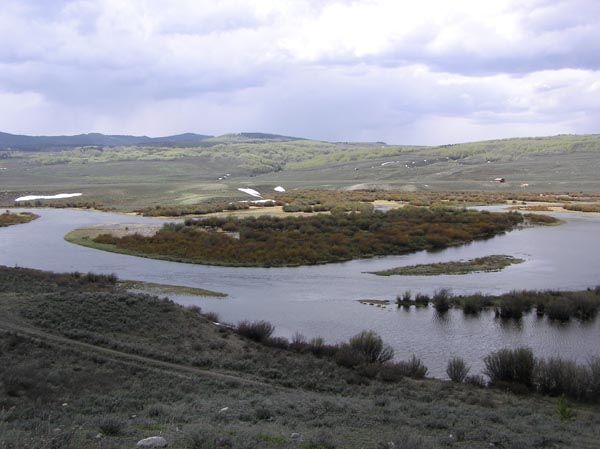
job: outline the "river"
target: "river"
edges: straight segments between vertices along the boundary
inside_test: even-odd
[[[600,284],[600,216],[580,214],[553,214],[566,222],[562,225],[521,229],[494,238],[436,252],[420,252],[407,255],[355,260],[350,262],[291,268],[241,268],[194,265],[140,258],[95,250],[68,243],[62,237],[75,228],[107,223],[163,223],[165,220],[101,212],[64,209],[34,209],[40,218],[27,224],[0,228],[0,265],[36,268],[58,272],[71,271],[116,273],[120,278],[204,288],[228,293],[227,299],[171,296],[173,300],[186,305],[195,304],[207,311],[217,312],[223,321],[234,322],[244,319],[266,319],[274,324],[278,335],[289,337],[298,331],[308,337],[321,336],[331,342],[342,341],[364,329],[375,329],[395,350],[397,358],[403,359],[415,354],[423,359],[431,375],[443,378],[447,359],[460,354],[477,373],[483,369],[482,357],[495,349],[520,345],[531,347],[539,356],[561,356],[583,362],[600,353],[600,319],[585,324],[575,320],[561,324],[529,314],[519,321],[502,321],[487,312],[478,317],[464,317],[460,310],[452,310],[442,318],[432,309],[406,311],[391,305],[383,308],[359,304],[356,299],[392,299],[405,290],[430,293],[439,288],[448,288],[455,294],[480,292],[501,293],[516,289],[583,289]],[[474,258],[492,254],[505,254],[525,259],[524,263],[511,266],[500,272],[436,277],[402,276],[382,277],[364,273],[398,266]]]

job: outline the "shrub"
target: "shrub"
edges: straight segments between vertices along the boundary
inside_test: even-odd
[[[308,344],[305,336],[297,332],[293,335],[291,342],[290,343],[290,349],[292,349],[296,351],[304,351],[308,346]]]
[[[527,308],[527,307],[523,300],[513,297],[507,297],[501,299],[499,307],[495,312],[502,318],[509,318],[520,319],[523,315]]]
[[[260,342],[264,342],[271,336],[274,331],[274,326],[270,323],[266,321],[257,321],[253,322],[247,321],[243,321],[237,324],[236,331],[237,333],[250,339],[254,341]]]
[[[551,359],[539,361],[536,370],[536,383],[539,393],[556,396],[565,395],[575,399],[583,399],[588,395],[589,388],[591,384],[591,374],[588,366],[581,366],[570,360],[563,360],[559,358],[549,358]]]
[[[553,320],[562,321],[568,321],[575,311],[570,303],[563,299],[557,299],[559,300],[552,301],[546,304],[545,308],[545,312],[549,319]]]
[[[203,315],[205,318],[214,323],[218,323],[220,320],[220,318],[218,314],[214,312],[207,312],[203,313]]]
[[[339,347],[334,357],[335,362],[339,365],[348,368],[353,368],[362,364],[367,363],[366,358],[364,354],[354,350],[348,344],[344,344]]]
[[[379,377],[382,381],[387,382],[399,382],[404,376],[405,371],[404,367],[399,365],[396,363],[385,363],[380,366],[379,373]]]
[[[426,375],[428,370],[421,360],[414,355],[407,361],[401,361],[396,364],[398,368],[399,372],[401,372],[403,376],[412,378],[417,379],[423,379]]]
[[[450,306],[449,300],[450,296],[449,290],[445,289],[440,289],[435,292],[433,296],[433,302],[435,310],[440,313],[444,313],[449,310]]]
[[[561,421],[567,421],[572,419],[573,417],[573,413],[572,409],[568,404],[564,397],[562,397],[558,400],[557,405],[557,412]]]
[[[478,297],[469,297],[464,299],[462,305],[463,313],[468,315],[471,314],[478,314],[482,309],[482,303]]]
[[[446,372],[448,376],[451,381],[460,383],[464,382],[470,370],[470,366],[469,368],[461,357],[453,357],[448,363],[447,367]]]
[[[415,305],[418,307],[426,307],[428,306],[430,301],[430,297],[428,295],[421,293],[417,293],[415,297]]]
[[[529,387],[533,384],[536,361],[532,351],[528,348],[518,348],[513,350],[507,349],[502,349],[492,353],[484,358],[485,368],[484,373],[489,377],[492,384],[496,384],[499,382],[518,383]]]
[[[349,346],[352,350],[362,355],[367,363],[383,363],[392,359],[394,354],[393,350],[389,345],[384,345],[383,341],[379,335],[372,331],[363,331],[350,339]]]
[[[105,435],[110,436],[116,436],[121,435],[124,433],[126,426],[125,422],[120,419],[116,417],[105,417],[98,423],[98,427],[101,432]]]
[[[464,382],[467,384],[480,388],[484,388],[487,386],[487,382],[486,382],[484,377],[483,376],[478,374],[479,375],[467,375]]]
[[[288,349],[289,347],[289,342],[286,338],[282,337],[270,337],[263,340],[263,343],[269,346],[274,347],[281,349]]]

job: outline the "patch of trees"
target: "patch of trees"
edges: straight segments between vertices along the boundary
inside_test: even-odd
[[[145,256],[207,264],[241,266],[291,266],[332,262],[384,255],[398,255],[420,250],[439,249],[493,236],[510,230],[524,221],[520,213],[493,213],[441,208],[418,208],[408,207],[383,213],[367,210],[358,213],[341,211],[304,217],[263,217],[238,219],[234,217],[221,218],[215,217],[196,220],[189,219],[183,224],[168,224],[153,236],[129,235],[118,238],[106,233],[97,237],[93,240],[98,243],[113,245],[120,250]]]

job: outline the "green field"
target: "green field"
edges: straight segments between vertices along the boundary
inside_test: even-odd
[[[192,204],[211,198],[238,199],[253,199],[237,191],[238,187],[251,187],[263,192],[267,199],[275,186],[282,185],[288,190],[312,188],[327,189],[358,189],[373,188],[409,191],[457,191],[464,190],[532,192],[600,191],[600,137],[594,135],[512,139],[433,147],[414,147],[377,144],[334,143],[305,140],[280,140],[231,135],[205,140],[202,146],[182,148],[172,147],[156,147],[80,148],[57,151],[0,151],[0,206],[13,205],[16,197],[28,193],[82,192],[79,203],[97,203],[123,210],[168,204]],[[506,178],[505,184],[492,182],[497,177]]]

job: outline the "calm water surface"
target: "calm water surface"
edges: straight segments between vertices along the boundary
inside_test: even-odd
[[[582,289],[600,284],[600,216],[577,214],[554,214],[567,222],[560,226],[530,228],[511,232],[491,239],[437,252],[420,252],[409,255],[357,260],[351,262],[292,268],[233,268],[184,264],[140,258],[94,250],[68,243],[63,238],[66,233],[78,227],[112,223],[163,223],[158,219],[77,210],[35,209],[41,218],[30,223],[0,229],[0,264],[56,271],[90,271],[117,274],[121,278],[206,288],[228,293],[226,300],[177,296],[171,297],[181,304],[197,304],[205,310],[217,312],[224,321],[234,322],[244,319],[265,319],[275,324],[279,335],[290,336],[299,331],[308,337],[321,336],[332,342],[344,340],[364,329],[375,329],[395,350],[398,358],[405,358],[414,353],[421,357],[434,375],[443,377],[447,360],[454,355],[461,355],[478,371],[482,369],[482,357],[491,351],[508,346],[527,345],[539,355],[558,355],[584,362],[591,356],[600,354],[600,319],[590,323],[571,322],[558,325],[528,314],[519,322],[496,320],[491,312],[476,318],[464,317],[461,311],[451,311],[443,318],[431,310],[398,310],[394,305],[383,308],[358,304],[357,298],[392,299],[404,290],[431,293],[438,288],[450,288],[454,294],[481,292],[500,293],[516,289]],[[364,273],[398,266],[473,258],[492,254],[506,254],[526,259],[525,263],[509,267],[501,272],[437,277],[403,276],[380,277]]]

